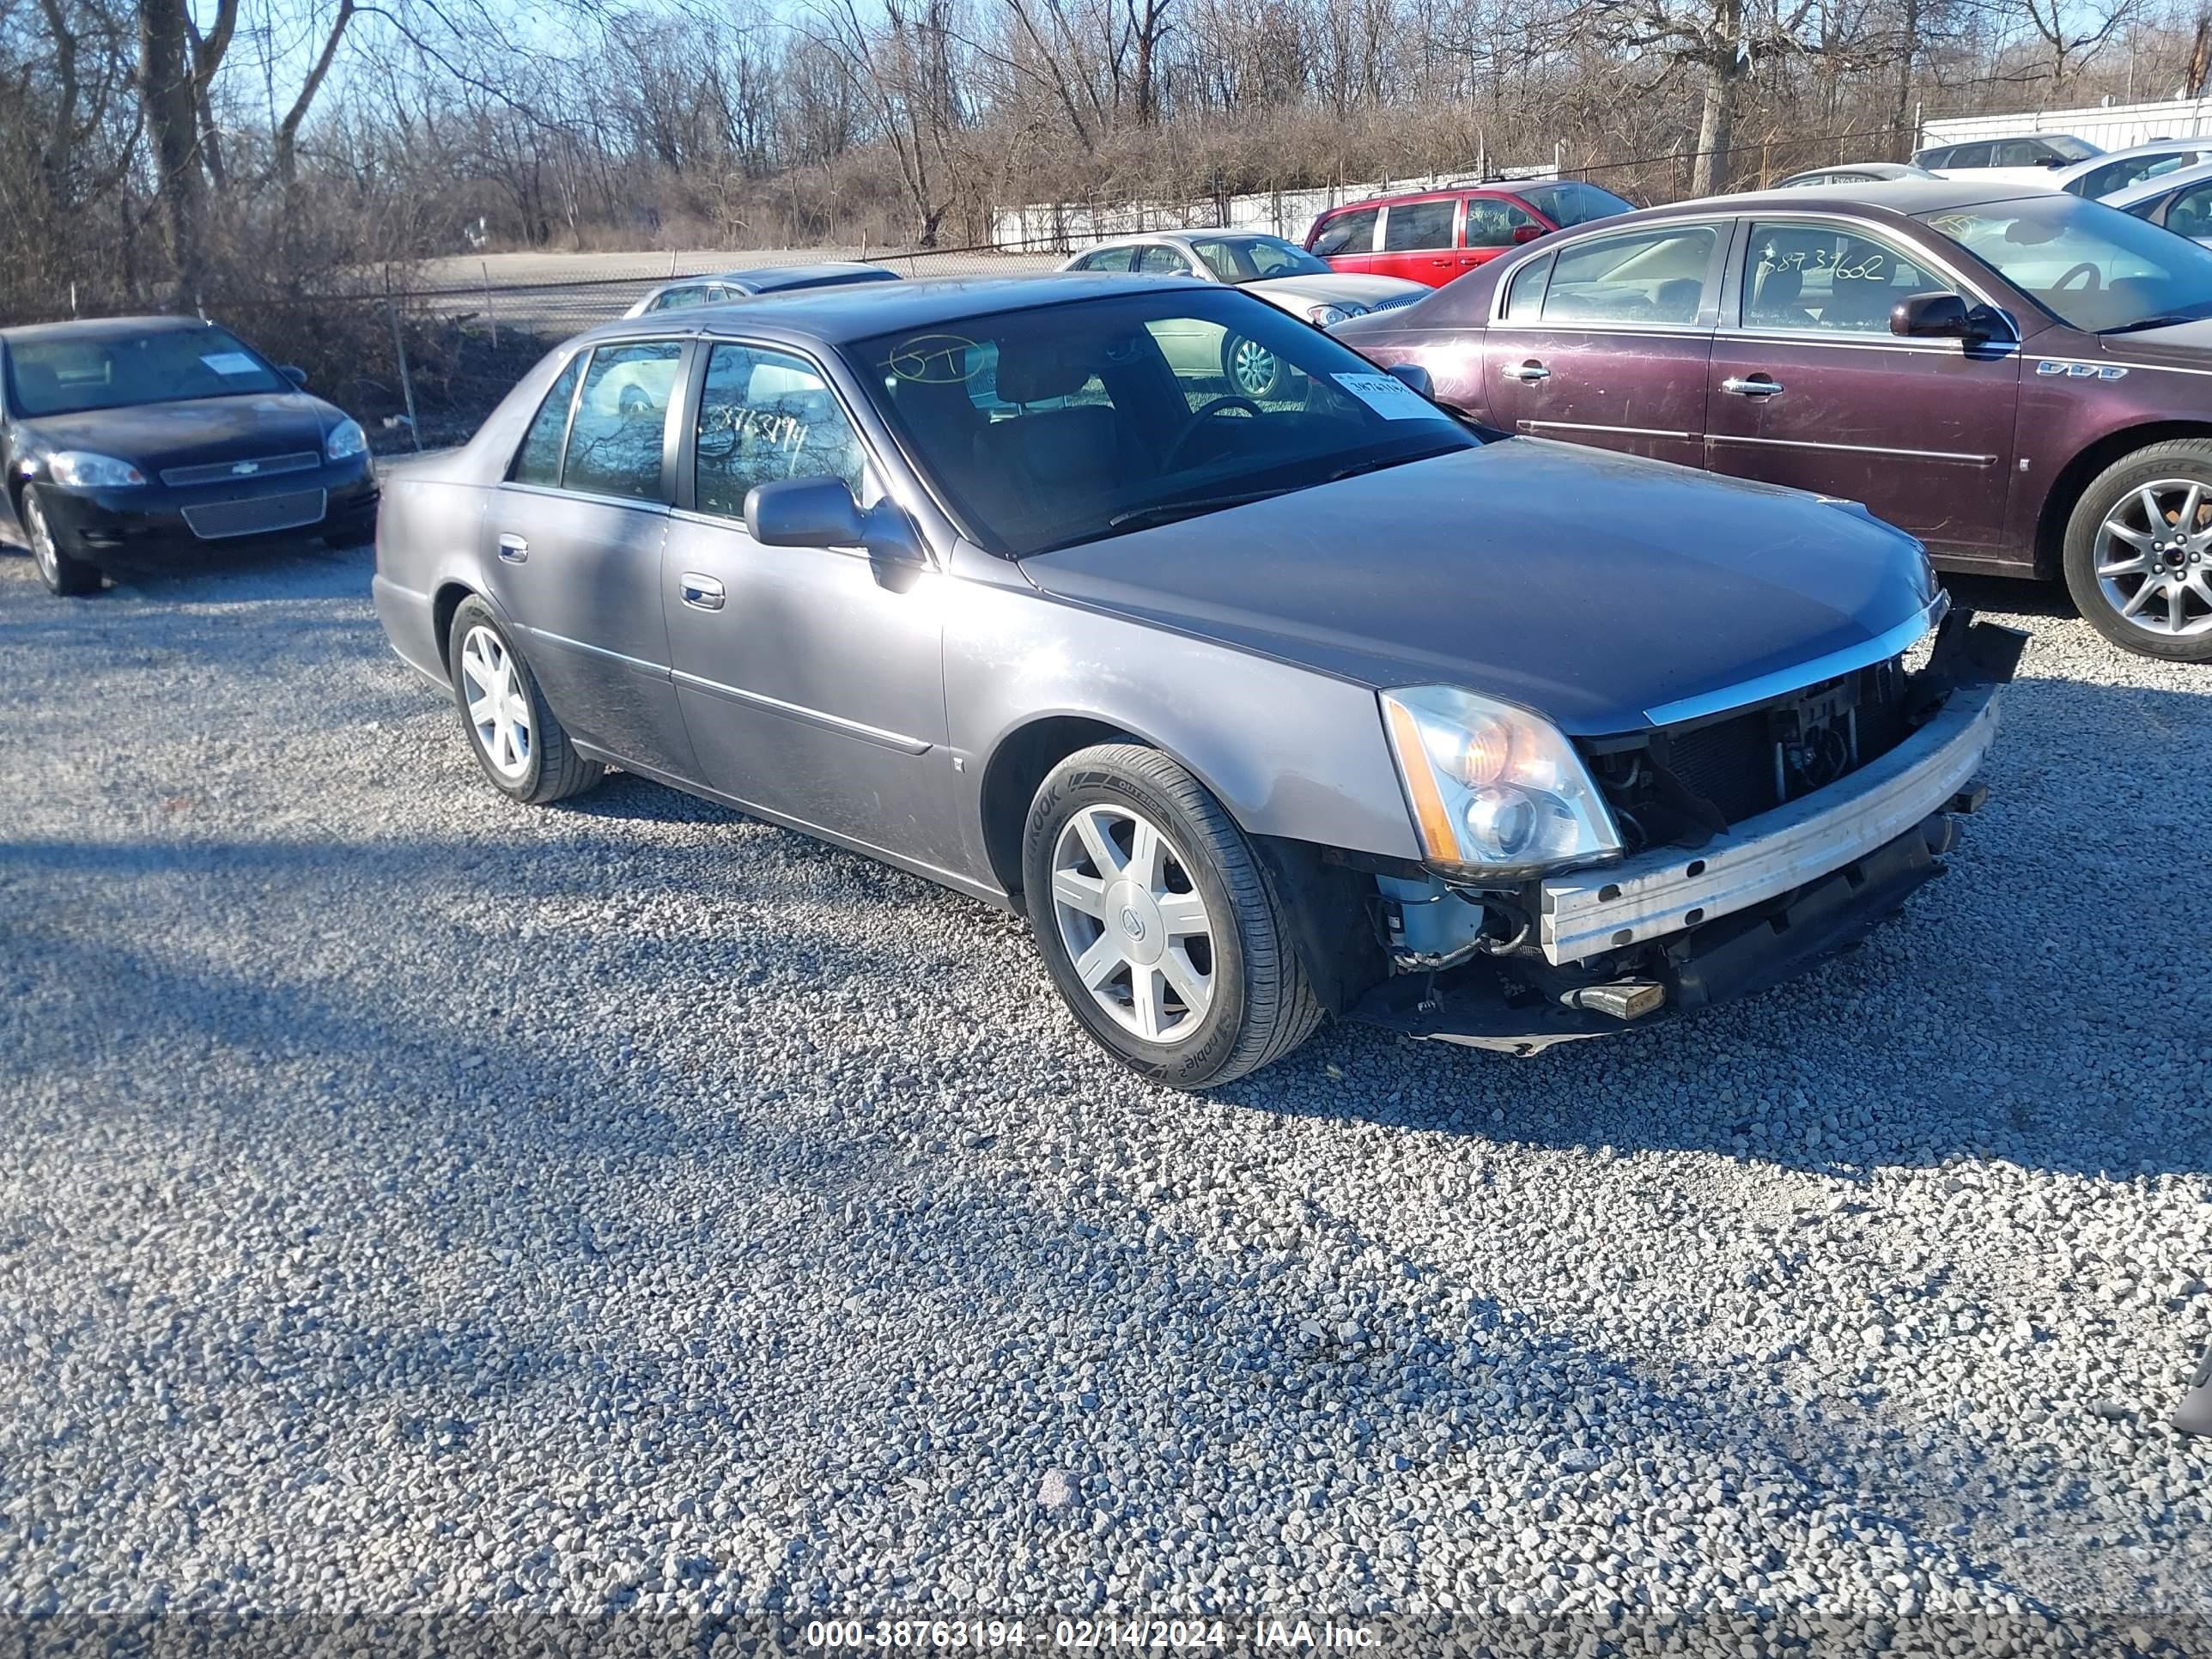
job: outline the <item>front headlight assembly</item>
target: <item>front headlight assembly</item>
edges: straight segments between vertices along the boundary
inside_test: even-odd
[[[1352,313],[1346,308],[1334,304],[1322,303],[1310,307],[1308,313],[1309,320],[1318,326],[1328,327],[1346,320]]]
[[[1552,724],[1528,711],[1448,686],[1417,686],[1380,693],[1385,722],[1427,861],[1443,873],[1478,883],[1516,881],[1571,863],[1587,863],[1620,855],[1623,846],[1609,811],[1571,743]]]
[[[368,448],[365,431],[356,421],[348,418],[332,428],[325,442],[325,457],[332,462],[362,455]]]
[[[118,459],[89,452],[62,451],[46,457],[46,468],[52,483],[71,488],[104,489],[142,486],[148,481],[137,466]]]

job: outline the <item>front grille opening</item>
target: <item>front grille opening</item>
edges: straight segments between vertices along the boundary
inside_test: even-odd
[[[1632,737],[1596,740],[1582,745],[1632,853],[1654,845],[1700,846],[1715,834],[1832,784],[1896,746],[1906,734],[1906,677],[1899,658],[1749,708]]]

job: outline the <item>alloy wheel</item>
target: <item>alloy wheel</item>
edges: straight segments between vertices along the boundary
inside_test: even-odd
[[[533,737],[529,699],[515,658],[499,635],[489,627],[477,626],[465,636],[460,657],[468,719],[478,745],[490,767],[501,777],[517,782],[527,773],[532,758]]]
[[[2134,628],[2172,639],[2212,632],[2212,487],[2197,480],[2166,479],[2146,483],[2125,495],[2108,511],[2100,526],[2094,551],[2094,567],[2099,589],[2111,607]]]
[[[1180,849],[1154,824],[1124,806],[1100,803],[1079,808],[1060,830],[1051,865],[1055,921],[1077,978],[1098,1006],[1126,1030],[1146,1042],[1167,1045],[1193,1036],[1212,1005],[1215,960],[1212,921]]]

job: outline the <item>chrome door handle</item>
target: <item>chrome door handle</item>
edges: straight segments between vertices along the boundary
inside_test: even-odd
[[[502,533],[498,538],[499,558],[507,562],[519,564],[526,562],[528,556],[528,543],[525,538],[513,533]]]
[[[681,597],[684,604],[696,609],[711,611],[723,609],[726,600],[725,587],[719,580],[697,573],[684,573],[680,579]]]
[[[1781,383],[1764,375],[1747,378],[1730,377],[1723,380],[1720,387],[1724,392],[1733,395],[1757,398],[1769,397],[1782,392],[1784,389]]]
[[[1538,361],[1531,360],[1517,365],[1506,365],[1503,370],[1504,377],[1525,383],[1537,383],[1549,379],[1552,372]]]

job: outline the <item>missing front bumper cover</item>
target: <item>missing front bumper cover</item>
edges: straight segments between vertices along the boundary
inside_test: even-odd
[[[1351,1010],[1351,1017],[1413,1036],[1518,1054],[1532,1054],[1557,1043],[1659,1024],[1683,1012],[1760,993],[1808,969],[1819,958],[1854,945],[1899,908],[1915,890],[1944,869],[1926,820],[1877,849],[1793,891],[1650,946],[1637,974],[1578,982],[1539,963],[1479,961],[1444,974],[1395,976],[1374,988]],[[1640,1015],[1615,1012],[1607,1004],[1637,1000],[1611,994],[1642,981],[1652,988]]]

